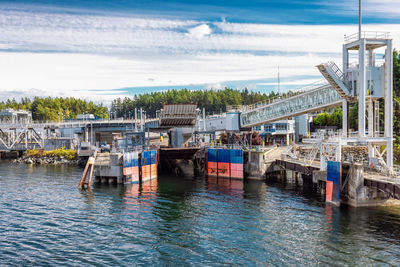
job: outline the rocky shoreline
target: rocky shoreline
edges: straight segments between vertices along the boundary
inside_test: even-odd
[[[28,156],[24,156],[13,160],[13,162],[18,163],[32,164],[41,165],[57,165],[61,164],[76,165],[76,166],[82,164],[80,159],[68,159],[64,157],[42,157]]]

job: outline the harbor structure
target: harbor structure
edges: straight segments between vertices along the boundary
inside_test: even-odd
[[[0,121],[1,123],[18,124],[24,124],[31,123],[32,121],[32,113],[29,111],[23,110],[5,109],[0,111]]]
[[[166,157],[174,155],[173,159],[184,163],[188,161],[197,162],[194,166],[208,173],[208,164],[216,163],[217,177],[233,178],[232,173],[239,171],[244,173],[238,177],[265,179],[267,173],[290,171],[296,173],[295,177],[319,184],[327,196],[327,201],[338,203],[348,203],[355,206],[371,203],[377,199],[399,198],[397,182],[393,178],[398,174],[393,162],[393,57],[392,40],[388,32],[363,32],[358,35],[345,36],[343,47],[343,62],[342,71],[334,62],[320,63],[317,67],[326,80],[326,84],[316,84],[304,88],[295,94],[268,100],[228,111],[224,114],[206,118],[204,110],[202,114],[195,104],[179,105],[165,105],[156,119],[146,119],[142,111],[139,119],[136,111],[134,120],[97,121],[93,120],[55,123],[37,123],[29,121],[29,114],[22,124],[17,115],[4,116],[6,122],[2,121],[0,135],[0,148],[9,151],[22,151],[32,148],[44,148],[46,139],[76,138],[95,147],[99,147],[100,142],[112,143],[112,147],[121,151],[111,151],[107,164],[87,168],[90,177],[94,172],[96,177],[116,177],[117,182],[126,182],[129,170],[122,169],[142,166],[142,180],[153,175],[152,167],[147,171],[148,162],[154,166],[153,156],[147,157],[144,152],[156,150],[157,157]],[[338,132],[327,131],[312,135],[307,126],[303,132],[302,143],[292,144],[295,135],[292,130],[293,118],[339,106],[343,109],[343,129]],[[271,134],[284,119],[288,126],[284,129],[288,146],[284,150],[272,147],[266,149],[253,133],[252,129],[264,127]],[[150,143],[150,132],[158,134],[167,132],[171,147],[152,147]],[[350,132],[348,128],[349,106],[358,103],[358,128],[356,132]],[[243,168],[232,169],[231,152],[235,150],[241,150]],[[124,161],[124,153],[129,153],[139,150],[143,157],[132,157],[133,161],[138,160],[139,164]],[[207,158],[214,148],[216,152],[216,161],[208,162]],[[107,166],[109,174],[99,173],[101,166]],[[350,63],[350,54],[357,54],[358,60]],[[228,133],[226,141],[223,145],[221,133]],[[279,151],[279,155],[271,156],[270,151]],[[383,118],[380,105],[384,103]],[[132,182],[139,179],[130,177]],[[384,125],[379,124],[383,119]],[[378,57],[383,53],[385,57]],[[188,159],[182,158],[189,155]]]

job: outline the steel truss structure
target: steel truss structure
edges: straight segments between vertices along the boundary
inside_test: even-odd
[[[242,129],[268,123],[275,121],[297,116],[328,108],[342,105],[342,97],[329,85],[324,85],[291,97],[283,99],[278,99],[271,103],[267,103],[241,113],[240,121]]]
[[[28,126],[22,127],[13,127],[0,129],[0,150],[22,150],[38,148],[44,148],[44,139],[41,133],[39,133],[33,128]]]

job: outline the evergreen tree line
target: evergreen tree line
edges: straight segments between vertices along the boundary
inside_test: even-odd
[[[87,101],[71,97],[65,98],[53,98],[49,97],[45,98],[36,97],[32,100],[24,97],[18,102],[14,99],[0,102],[0,110],[11,108],[17,110],[28,110],[32,112],[33,120],[40,121],[59,121],[63,119],[75,119],[80,114],[94,114],[98,118],[108,118],[108,109],[101,104],[97,105],[91,101]]]
[[[214,114],[224,112],[226,111],[227,106],[248,105],[274,98],[278,97],[278,94],[274,92],[269,93],[265,93],[249,91],[247,88],[241,91],[229,88],[226,88],[222,90],[193,90],[183,89],[179,90],[175,89],[161,92],[154,92],[140,95],[136,95],[132,98],[125,97],[124,99],[118,98],[111,102],[111,112],[112,116],[121,117],[132,117],[134,113],[135,108],[139,109],[141,108],[146,111],[148,117],[155,117],[157,111],[163,107],[163,104],[180,104],[195,103],[201,110],[205,108],[207,114]],[[287,93],[283,94],[283,97],[296,94],[290,91]]]

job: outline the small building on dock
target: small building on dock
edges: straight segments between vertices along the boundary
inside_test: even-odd
[[[295,139],[295,120],[288,119],[286,120],[282,120],[266,124],[253,127],[253,130],[258,132],[263,139],[266,145],[273,145],[277,144],[282,145],[289,145],[293,143]]]

